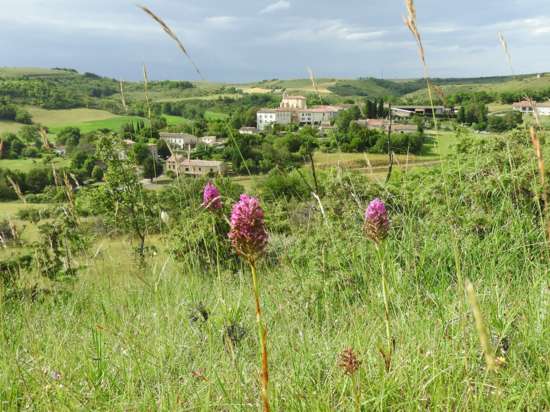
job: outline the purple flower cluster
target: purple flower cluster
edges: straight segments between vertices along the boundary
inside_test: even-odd
[[[264,213],[257,199],[244,193],[233,207],[231,215],[229,237],[235,250],[241,255],[250,260],[253,261],[264,252],[266,246],[268,241],[268,235],[265,228],[264,219]]]
[[[220,193],[218,189],[215,185],[209,182],[205,186],[203,192],[203,201],[202,206],[207,209],[214,211],[220,210],[222,207],[221,197]]]
[[[388,214],[384,202],[378,198],[376,198],[369,203],[365,213],[365,230],[368,237],[378,243],[385,239],[389,231],[390,225]]]

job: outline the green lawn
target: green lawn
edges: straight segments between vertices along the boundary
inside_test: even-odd
[[[32,169],[38,167],[51,167],[52,162],[45,163],[40,157],[36,159],[0,159],[0,168],[12,170],[16,170],[24,172],[27,172]],[[55,158],[53,161],[56,166],[57,167],[69,166],[68,165],[70,161],[66,159],[59,158]]]
[[[214,112],[210,111],[206,111],[205,114],[205,119],[208,120],[225,120],[230,116],[224,113]]]
[[[23,125],[19,123],[8,121],[0,120],[0,135],[1,135],[5,133],[16,133]]]

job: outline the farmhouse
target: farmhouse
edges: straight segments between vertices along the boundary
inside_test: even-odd
[[[252,135],[258,133],[258,129],[255,127],[241,127],[239,130],[239,134],[244,135]]]
[[[399,117],[412,117],[413,115],[424,116],[433,116],[435,113],[435,116],[450,116],[454,114],[454,108],[447,108],[443,106],[392,106],[392,115]]]
[[[362,119],[352,122],[369,129],[374,129],[386,131],[389,131],[390,122],[386,119]],[[392,122],[391,127],[392,132],[397,133],[412,133],[417,132],[418,128],[415,124],[397,123]]]
[[[513,104],[513,110],[518,111],[522,113],[533,114],[533,108],[530,102],[526,100],[523,101],[517,102]],[[550,116],[550,102],[539,103],[533,102],[536,108],[537,112],[539,116]]]
[[[262,109],[257,112],[257,128],[261,131],[270,125],[277,124],[281,125],[296,124],[318,126],[325,124],[329,124],[335,118],[337,113],[344,108],[340,106],[317,106],[310,108],[307,107],[306,98],[302,96],[289,96],[284,94],[279,108],[271,109]]]
[[[224,174],[227,170],[227,164],[221,161],[207,160],[189,159],[185,156],[181,155],[172,155],[166,162],[166,169],[172,171],[177,174],[183,174],[196,176],[200,176],[212,174]]]
[[[159,135],[161,139],[167,142],[169,146],[174,147],[181,149],[187,148],[188,149],[196,147],[198,143],[198,138],[193,135],[185,133],[173,133],[161,132]]]

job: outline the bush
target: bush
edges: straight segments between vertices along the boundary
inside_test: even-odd
[[[287,200],[291,198],[310,198],[309,194],[312,190],[304,180],[304,178],[296,171],[288,173],[275,169],[273,169],[267,176],[258,183],[257,187],[260,191],[263,199],[267,201],[272,201],[283,198]]]

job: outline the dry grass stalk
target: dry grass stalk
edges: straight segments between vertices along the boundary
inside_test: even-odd
[[[42,139],[43,147],[44,149],[49,150],[51,149],[51,145],[49,143],[46,130],[45,129],[41,127],[39,130],[39,133]]]
[[[525,99],[529,104],[533,112],[533,115],[536,123],[539,128],[543,127],[542,126],[541,124],[540,115],[537,106],[536,102],[530,97],[526,95]]]
[[[531,127],[530,130],[531,141],[537,158],[537,162],[542,193],[543,209],[543,215],[545,220],[547,219],[548,203],[548,198],[546,185],[544,157],[543,157],[541,144],[535,129],[534,127]],[[548,239],[550,240],[550,222],[546,222]]]
[[[191,57],[181,41],[179,39],[171,28],[158,16],[145,6],[137,6],[141,9],[160,25],[167,35],[174,40],[177,44],[179,48],[189,60],[193,66],[198,75],[204,80],[204,77]]]
[[[26,203],[26,200],[21,190],[19,185],[9,176],[8,175],[7,179],[12,187],[18,198],[25,203]]]
[[[71,212],[75,215],[75,200],[74,198],[72,185],[71,185],[67,174],[65,172],[64,177],[64,190],[69,206]]]
[[[322,98],[318,88],[317,85],[314,74],[311,68],[309,67],[307,67],[308,72],[309,74],[310,80],[312,83],[312,85],[322,105]]]
[[[128,113],[128,109],[125,98],[124,91],[123,81],[121,79],[120,84],[120,88],[121,102],[124,109],[126,113]]]
[[[512,59],[508,44],[502,32],[498,32],[499,41],[505,54],[507,58],[508,64],[509,64],[512,75],[515,75],[512,63]]]
[[[54,164],[52,162],[52,174],[54,181],[55,186],[60,186],[59,179],[57,173],[57,171]]]
[[[403,20],[406,26],[412,34],[417,44],[418,52],[424,71],[424,75],[427,85],[428,94],[432,111],[433,119],[436,130],[438,129],[437,119],[435,115],[433,96],[432,92],[429,72],[422,40],[420,33],[417,26],[416,15],[416,9],[414,4],[414,0],[405,0],[405,4],[407,9],[407,17],[403,17]]]
[[[493,350],[491,346],[488,330],[487,330],[479,304],[474,288],[471,282],[467,280],[465,285],[468,299],[470,305],[474,316],[476,328],[479,337],[480,345],[484,354],[486,364],[488,371],[496,371],[497,367],[497,363],[495,359]]]
[[[148,81],[149,83],[147,68],[145,64],[143,66],[144,86],[144,91],[148,113],[148,117],[150,124],[151,122],[151,111],[150,102],[148,94]],[[151,123],[150,126],[151,128]]]
[[[5,140],[1,139],[0,139],[0,160],[3,156],[4,141]]]

